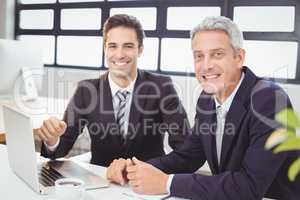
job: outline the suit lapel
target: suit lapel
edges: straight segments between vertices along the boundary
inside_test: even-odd
[[[244,79],[239,88],[234,98],[226,117],[222,144],[221,157],[219,168],[220,171],[224,170],[231,155],[231,150],[234,146],[234,143],[239,135],[240,134],[239,129],[242,121],[247,111],[245,105],[249,104],[249,96],[251,95],[251,91],[254,86],[256,82],[257,78],[247,67],[243,67],[243,71],[245,75]]]
[[[226,119],[223,136],[222,147],[221,154],[221,158],[219,168],[220,172],[225,167],[226,163],[226,161],[229,161],[230,154],[230,150],[234,147],[234,142],[240,133],[238,132],[242,119],[243,119],[245,114],[246,114],[246,110],[242,103],[242,102],[234,100],[226,117]]]
[[[202,93],[200,97],[199,103],[197,109],[199,109],[198,111],[199,115],[198,120],[200,120],[200,125],[199,129],[203,139],[203,146],[207,156],[207,160],[210,166],[212,172],[215,173],[218,171],[218,166],[216,148],[215,134],[216,132],[216,118],[215,103],[212,96],[205,93]],[[202,132],[201,126],[205,126],[208,125],[209,127],[209,133],[207,134],[206,132]]]
[[[214,102],[213,105],[214,105],[213,109],[214,113],[211,117],[209,122],[211,127],[212,132],[211,133],[209,138],[208,136],[210,147],[210,155],[212,155],[210,159],[211,159],[211,163],[213,164],[213,170],[211,171],[215,172],[218,171],[218,162],[217,158],[216,143],[216,136],[217,120],[215,106]],[[209,162],[209,159],[208,160]]]
[[[112,100],[112,96],[110,87],[108,79],[108,73],[105,73],[100,79],[100,102],[102,102],[100,106],[101,106],[100,110],[102,111],[101,113],[104,120],[110,122],[115,122],[116,120],[114,116],[114,112]]]
[[[132,100],[131,105],[129,117],[129,122],[127,138],[127,149],[129,148],[139,135],[138,133],[139,133],[142,127],[142,125],[141,121],[140,121],[143,110],[141,110],[145,108],[145,104],[147,100],[146,96],[148,93],[149,86],[148,88],[146,83],[143,86],[144,74],[142,71],[138,70],[138,75],[134,88],[132,96]]]
[[[99,92],[100,98],[99,96],[100,102],[100,109],[99,107],[100,113],[101,123],[102,123],[106,130],[111,130],[114,132],[110,132],[111,134],[107,136],[114,139],[114,143],[118,144],[122,143],[121,139],[117,125],[114,113],[111,90],[108,79],[108,73],[106,73],[100,77]]]

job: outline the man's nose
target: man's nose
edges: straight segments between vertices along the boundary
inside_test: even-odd
[[[206,57],[203,62],[203,66],[201,67],[203,67],[203,71],[205,72],[209,71],[213,68],[213,64],[212,60],[208,57]]]
[[[123,48],[118,48],[116,52],[116,57],[120,59],[125,57],[125,54]]]

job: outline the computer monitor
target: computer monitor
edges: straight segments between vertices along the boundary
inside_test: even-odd
[[[23,41],[13,40],[8,40],[0,39],[0,98],[10,98],[17,94],[17,95],[21,95],[21,93],[28,95],[35,96],[36,88],[41,87],[41,83],[42,79],[43,69],[42,50],[34,45],[34,44]]]

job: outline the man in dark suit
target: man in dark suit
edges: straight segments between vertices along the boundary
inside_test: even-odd
[[[168,194],[189,199],[206,200],[257,200],[266,197],[284,200],[295,200],[300,198],[300,176],[293,182],[289,181],[287,175],[288,168],[293,161],[299,157],[299,152],[290,152],[274,154],[264,148],[267,139],[273,131],[282,126],[274,120],[275,114],[285,108],[291,108],[291,103],[286,93],[279,87],[273,83],[259,78],[248,68],[243,66],[245,52],[242,48],[243,37],[237,26],[230,19],[223,17],[208,17],[191,32],[192,46],[196,76],[203,88],[197,104],[197,110],[195,118],[195,125],[190,135],[186,140],[182,148],[164,156],[150,160],[146,163],[134,158],[128,161],[127,176],[130,185],[135,192],[143,194]],[[213,175],[209,176],[193,173],[207,161]]]
[[[84,127],[87,127],[91,138],[91,163],[104,166],[112,165],[115,167],[124,167],[125,159],[135,156],[142,160],[147,160],[155,157],[165,155],[163,141],[165,131],[169,133],[169,144],[173,149],[177,149],[182,145],[184,138],[183,129],[189,127],[186,113],[180,101],[169,77],[154,74],[137,69],[137,60],[143,50],[143,44],[144,32],[138,20],[134,17],[126,15],[116,15],[109,18],[105,23],[103,33],[104,41],[105,55],[109,70],[98,79],[85,80],[80,82],[66,110],[62,121],[53,117],[45,121],[42,127],[37,130],[37,134],[43,139],[44,143],[42,147],[41,154],[52,159],[65,156],[71,148]]]

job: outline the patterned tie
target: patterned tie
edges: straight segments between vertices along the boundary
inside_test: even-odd
[[[129,92],[127,91],[122,91],[124,92],[118,91],[116,94],[117,98],[118,96],[119,104],[117,115],[117,122],[119,126],[120,134],[121,135],[123,140],[122,142],[125,143],[126,136],[125,135],[125,118],[126,104],[128,97]]]

